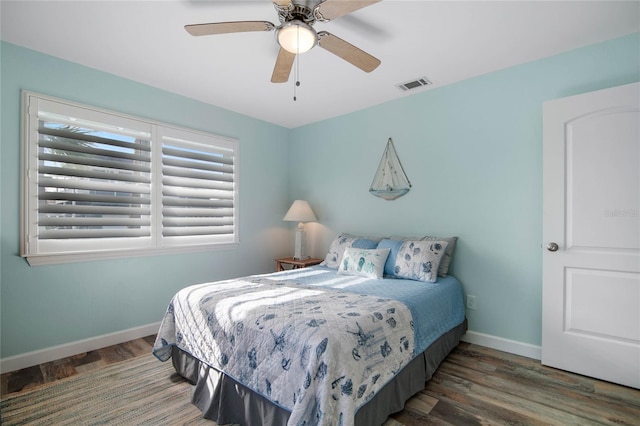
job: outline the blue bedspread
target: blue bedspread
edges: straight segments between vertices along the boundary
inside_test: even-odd
[[[465,317],[462,286],[456,278],[450,275],[446,277],[439,277],[436,283],[421,282],[409,280],[384,278],[379,280],[345,275],[336,275],[335,270],[324,267],[316,266],[311,268],[291,270],[262,276],[297,282],[305,285],[337,288],[360,294],[365,294],[398,300],[405,304],[412,313],[415,332],[415,355],[421,353],[439,337],[446,332],[462,323]],[[331,276],[333,280],[326,280]]]

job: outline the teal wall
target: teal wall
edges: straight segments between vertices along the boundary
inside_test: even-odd
[[[453,270],[467,293],[476,296],[477,310],[467,312],[470,330],[534,345],[541,344],[542,144],[542,103],[549,100],[633,82],[640,81],[640,34],[629,36],[427,91],[347,115],[292,130],[290,181],[291,198],[304,195],[316,211],[322,225],[314,226],[314,255],[322,255],[332,238],[339,232],[382,235],[456,235],[460,237],[454,258]],[[389,136],[393,138],[398,155],[413,186],[408,194],[394,201],[386,201],[372,196],[367,192]]]
[[[544,101],[640,80],[640,33],[442,87],[432,89],[355,113],[290,130],[9,44],[1,43],[0,238],[0,310],[1,358],[160,321],[172,293],[188,284],[273,270],[273,258],[292,252],[292,228],[281,220],[292,198],[307,198],[320,220],[307,226],[312,254],[321,258],[335,234],[342,231],[381,235],[435,234],[460,236],[452,269],[469,293],[477,296],[477,310],[468,312],[471,330],[539,346],[541,326],[542,105]],[[240,139],[240,246],[235,250],[32,267],[19,257],[19,148],[20,88]],[[405,196],[390,202],[368,195],[368,189],[388,137],[392,137],[401,160],[414,188]]]
[[[6,43],[1,43],[1,122],[0,163],[1,171],[0,314],[1,358],[153,323],[160,321],[170,299],[179,288],[190,284],[274,270],[274,256],[282,256],[292,251],[292,228],[281,220],[289,206],[287,164],[289,130],[170,93]],[[29,90],[238,139],[240,148],[240,243],[237,249],[46,266],[31,267],[19,255],[20,89]]]

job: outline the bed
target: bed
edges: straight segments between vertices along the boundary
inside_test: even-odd
[[[160,327],[153,352],[162,362],[171,359],[176,372],[194,385],[192,402],[203,412],[203,416],[220,424],[263,425],[380,425],[392,413],[402,410],[406,400],[422,389],[440,363],[459,342],[466,329],[461,285],[456,278],[446,273],[453,253],[451,239],[374,239],[340,235],[331,245],[324,262],[320,266],[195,285],[181,290],[172,298]]]

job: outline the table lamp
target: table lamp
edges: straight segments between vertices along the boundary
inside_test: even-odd
[[[307,201],[301,200],[295,200],[287,212],[283,219],[285,221],[291,221],[298,222],[298,225],[295,236],[295,242],[294,259],[299,260],[303,260],[309,258],[306,254],[306,235],[304,229],[304,222],[316,221],[317,219],[310,206]]]

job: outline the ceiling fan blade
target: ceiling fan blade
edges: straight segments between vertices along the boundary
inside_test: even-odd
[[[316,13],[324,20],[332,20],[350,13],[380,1],[380,0],[326,0],[319,4]]]
[[[348,62],[366,72],[370,72],[377,68],[381,62],[380,60],[367,53],[334,35],[325,31],[318,32],[318,45]]]
[[[271,82],[276,83],[283,83],[288,81],[290,74],[296,55],[287,51],[286,49],[280,48],[272,76]]]
[[[272,31],[275,27],[271,22],[265,21],[236,21],[232,22],[206,23],[201,24],[185,25],[185,30],[190,34],[194,36],[198,36],[241,32],[264,31]]]
[[[272,0],[274,1],[272,2],[281,7],[287,7],[291,4],[291,0]]]

